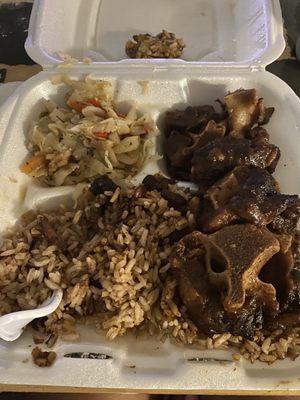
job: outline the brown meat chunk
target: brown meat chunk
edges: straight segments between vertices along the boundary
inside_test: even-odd
[[[282,195],[286,196],[287,202],[287,206],[283,212],[275,217],[273,221],[270,223],[269,228],[275,232],[286,233],[292,233],[297,226],[299,220],[300,212],[300,203],[298,195]]]
[[[222,302],[222,293],[217,286],[211,284],[209,275],[206,266],[206,248],[202,241],[204,235],[198,232],[186,236],[177,244],[171,261],[175,271],[179,286],[180,295],[187,308],[190,317],[200,330],[206,334],[210,334],[228,332],[251,339],[256,329],[260,328],[262,324],[262,305],[259,298],[247,298],[243,306],[237,311],[229,312],[224,309]]]
[[[259,228],[253,225],[248,224],[227,227],[214,234],[206,235],[199,232],[194,232],[183,237],[175,247],[171,260],[175,276],[178,282],[180,295],[182,300],[186,306],[191,319],[201,331],[207,334],[228,332],[250,338],[258,327],[282,326],[285,322],[288,326],[294,326],[299,322],[300,300],[300,284],[293,282],[292,272],[294,267],[293,257],[291,257],[292,239],[291,235],[276,235],[263,228]]]
[[[276,297],[280,304],[284,304],[288,299],[290,295],[294,288],[293,280],[291,274],[294,264],[294,260],[291,247],[292,241],[292,235],[275,235],[280,244],[280,251],[273,256],[269,261],[262,269],[259,275],[259,279],[266,283],[270,284],[275,288],[276,292]]]
[[[251,165],[266,169],[271,173],[274,171],[280,156],[279,150],[276,146],[269,144],[260,144],[256,145],[247,139],[239,139],[228,136],[217,139],[199,149],[193,154],[191,174],[192,180],[200,185],[200,190],[204,191],[227,173],[234,169],[235,167],[245,165]]]
[[[299,273],[299,283],[300,281],[300,230],[296,230],[294,233],[293,241],[292,245],[293,259],[294,257],[295,267],[296,269]]]
[[[164,151],[170,164],[174,167],[179,167],[184,169],[190,172],[191,166],[191,162],[190,162],[192,154],[198,149],[217,138],[224,136],[225,132],[225,128],[223,124],[218,124],[212,120],[207,123],[207,124],[203,130],[199,133],[183,132],[178,132],[174,131],[165,139],[164,146]]]
[[[161,175],[157,174],[158,175],[148,175],[144,178],[142,183],[148,191],[156,190],[160,192],[164,189],[168,189],[170,184],[174,184],[176,182],[173,180],[165,177]]]
[[[242,222],[247,222],[262,226],[268,226],[274,231],[281,233],[291,233],[295,228],[300,216],[300,203],[298,195],[286,195],[278,193],[278,185],[274,178],[264,169],[256,167],[237,167],[223,178],[215,183],[212,187],[208,189],[205,195],[205,203],[199,218],[199,226],[205,232],[213,232],[223,227],[233,223]]]
[[[282,308],[287,312],[296,312],[300,314],[300,235],[299,231],[295,231],[293,237],[291,249],[293,261],[293,267],[291,270],[289,278],[291,278],[293,286],[292,290],[289,294]]]
[[[194,133],[199,133],[204,129],[208,122],[212,120],[220,123],[222,120],[225,124],[224,118],[224,114],[216,112],[213,106],[207,105],[202,106],[190,106],[183,110],[177,110],[167,111],[165,115],[164,122],[164,134],[168,137],[173,131],[181,133],[191,132]]]
[[[270,138],[268,132],[263,127],[259,126],[253,128],[247,133],[246,138],[250,140],[251,140],[252,143],[256,145],[261,144],[268,144]]]
[[[176,253],[177,257],[172,261],[174,268],[179,267],[184,260],[184,254],[188,246],[188,258],[198,257],[205,265],[209,281],[211,286],[226,291],[223,303],[224,309],[230,312],[235,311],[243,306],[247,295],[255,292],[258,296],[263,298],[265,304],[273,310],[277,310],[278,306],[274,287],[259,280],[258,275],[265,264],[280,250],[280,246],[279,242],[274,235],[264,228],[258,228],[253,225],[247,224],[227,227],[211,235],[205,235],[199,232],[195,232],[184,237],[177,246]]]
[[[286,329],[295,327],[300,325],[300,312],[299,310],[296,312],[285,312],[275,317],[268,317],[266,320],[264,325],[267,330],[273,331],[277,329]]]
[[[55,352],[53,351],[47,352],[49,351],[42,351],[39,347],[35,347],[32,351],[33,362],[38,366],[41,367],[47,367],[51,366],[54,362],[57,356]]]
[[[225,312],[220,301],[220,296],[211,289],[208,280],[204,264],[201,260],[194,256],[182,265],[176,274],[178,278],[180,295],[187,308],[190,317],[199,329],[207,334],[221,333],[229,331],[229,325],[225,317]]]
[[[239,89],[225,96],[224,100],[229,116],[229,125],[232,137],[244,137],[253,125],[257,124],[262,125],[267,123],[274,111],[274,108],[267,108],[264,106],[263,99],[259,99],[255,89],[243,90],[245,89]]]
[[[182,133],[174,131],[164,140],[164,152],[166,155],[167,159],[171,165],[175,167],[184,168],[189,173],[191,166],[190,160],[189,162],[190,157],[193,152],[193,141],[192,134],[188,133]]]
[[[226,287],[226,294],[223,303],[225,310],[229,311],[235,311],[242,307],[245,303],[246,295],[254,293],[263,299],[263,301],[270,310],[274,312],[278,311],[278,304],[276,298],[276,293],[274,287],[261,281],[258,276],[263,267],[280,249],[279,243],[275,236],[266,229],[262,228],[258,228],[253,225],[247,224],[227,227],[202,239],[206,248],[206,264],[210,279],[213,285]]]
[[[220,102],[222,111],[218,112],[211,105],[188,107],[184,110],[174,110],[166,112],[164,120],[164,152],[166,156],[168,171],[171,176],[181,180],[194,181],[200,186],[200,191],[203,192],[217,180],[221,178],[235,167],[243,165],[256,165],[273,173],[280,157],[280,152],[277,147],[269,143],[269,133],[261,126],[269,121],[274,109],[265,107],[262,99],[257,96],[255,89],[246,90],[240,89],[225,96],[224,103]]]
[[[157,174],[158,175],[148,175],[144,178],[143,183],[144,187],[148,190],[156,190],[160,192],[163,198],[167,200],[169,205],[175,209],[183,213],[186,213],[188,204],[186,199],[181,195],[172,190],[171,186],[174,182],[174,181],[165,177],[161,175]]]
[[[282,312],[277,316],[272,318],[271,316],[268,317],[265,324],[267,329],[271,330],[282,329],[286,330],[287,329],[300,326],[300,277],[299,258],[299,254],[295,254],[295,247],[299,247],[299,244],[296,244],[298,234],[296,233],[293,243],[292,249],[293,253],[293,267],[288,278],[292,280],[292,289],[286,298],[284,298],[285,302],[281,306]]]

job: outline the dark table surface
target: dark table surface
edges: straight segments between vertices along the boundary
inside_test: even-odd
[[[267,67],[267,70],[278,76],[289,84],[297,94],[300,97],[300,63],[296,57],[295,48],[297,39],[300,34],[300,0],[281,0],[282,13],[284,21],[284,25],[286,30],[286,36],[287,46],[286,50],[279,60],[275,61]]]

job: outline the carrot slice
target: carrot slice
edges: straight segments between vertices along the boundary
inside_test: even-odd
[[[101,106],[101,104],[98,99],[94,98],[90,98],[92,99],[88,99],[87,101],[89,104],[93,104],[92,105],[101,109],[105,112],[107,111]]]
[[[100,132],[102,131],[96,131],[98,132],[93,132],[93,133],[96,138],[100,138],[107,139],[109,135],[109,132],[104,132],[106,131]]]
[[[22,173],[28,174],[35,170],[35,169],[39,167],[44,163],[45,159],[44,155],[39,154],[33,156],[22,165],[21,165],[20,169]]]
[[[87,100],[87,102],[97,107],[98,107],[102,108],[100,102],[95,98],[91,98]]]
[[[86,104],[73,100],[69,100],[67,103],[69,107],[73,109],[77,112],[79,113],[83,110],[82,109],[86,107]]]
[[[87,100],[84,101],[86,102],[80,102],[73,100],[68,100],[67,105],[68,103],[68,106],[76,111],[76,112],[81,113],[83,108],[87,107],[88,104],[90,104],[101,109],[105,112],[107,111],[101,106],[101,105],[99,101],[95,98],[91,98]]]

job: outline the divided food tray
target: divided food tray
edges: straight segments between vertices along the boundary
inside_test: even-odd
[[[53,86],[49,79],[58,73],[65,72],[78,79],[90,74],[97,79],[106,79],[112,81],[116,101],[126,107],[135,101],[141,111],[147,110],[160,127],[160,115],[168,108],[183,108],[189,105],[213,104],[215,100],[238,88],[255,88],[267,105],[275,107],[275,113],[267,126],[272,142],[280,147],[282,155],[274,177],[279,180],[282,193],[300,193],[300,177],[296,172],[300,166],[300,118],[300,101],[291,89],[282,81],[264,70],[264,66],[279,56],[284,46],[280,8],[278,0],[189,0],[185,2],[178,0],[125,0],[35,0],[26,47],[30,57],[44,66],[45,70],[21,85],[0,109],[0,223],[2,232],[28,208],[55,205],[70,198],[72,187],[42,188],[19,171],[19,165],[26,158],[25,136],[32,120],[36,119],[43,108],[41,98],[46,97],[64,105],[65,85]],[[36,366],[31,362],[32,339],[29,331],[14,343],[0,342],[0,390],[22,390],[26,384],[32,390],[63,391],[79,390],[167,392],[228,393],[296,393],[300,392],[300,359],[293,362],[287,359],[268,366],[259,362],[251,364],[245,360],[235,364],[231,358],[231,351],[201,351],[146,339],[136,339],[130,335],[110,342],[87,327],[80,326],[81,338],[79,342],[71,343],[58,341],[54,348],[59,356],[53,367],[45,370]],[[144,31],[154,34],[162,29],[168,29],[183,37],[187,45],[183,60],[125,60],[124,46],[127,39],[133,34]],[[78,58],[89,57],[96,61],[93,65],[77,65],[69,71],[56,68],[59,61],[58,50]],[[107,355],[104,359],[87,359],[67,358],[63,355],[73,352],[97,353]],[[140,181],[145,174],[165,170],[161,160],[148,165],[136,179]],[[149,81],[149,89],[144,92],[138,81]],[[155,149],[161,153],[160,137],[157,136]]]
[[[129,335],[113,342],[109,342],[90,328],[80,327],[82,335],[79,343],[58,342],[54,348],[58,355],[55,365],[46,371],[33,365],[30,360],[32,342],[30,331],[13,343],[1,342],[0,363],[0,383],[7,385],[48,385],[60,387],[97,388],[103,390],[143,390],[149,392],[193,391],[204,392],[257,390],[261,391],[300,390],[299,372],[300,360],[292,361],[288,360],[280,361],[270,366],[259,363],[252,365],[248,361],[231,362],[231,351],[200,351],[151,340],[137,340]],[[264,97],[266,104],[274,106],[276,111],[267,127],[272,141],[282,149],[282,156],[275,175],[280,180],[282,192],[293,193],[300,192],[300,178],[295,172],[300,166],[299,158],[300,146],[298,120],[300,101],[287,85],[268,72],[205,71],[173,69],[168,71],[158,71],[154,73],[152,68],[136,71],[116,66],[111,68],[85,67],[71,73],[72,77],[79,78],[91,71],[93,77],[111,80],[114,87],[116,101],[124,104],[136,101],[141,109],[148,110],[156,121],[161,113],[169,107],[182,107],[187,104],[211,104],[216,99],[237,88],[256,88],[260,96]],[[2,137],[0,161],[1,186],[0,211],[2,229],[14,222],[20,213],[24,211],[24,204],[29,207],[42,204],[68,188],[37,190],[28,178],[17,169],[27,153],[24,143],[25,135],[31,121],[38,116],[42,109],[41,97],[45,97],[61,102],[66,89],[63,85],[54,87],[49,79],[55,72],[42,72],[22,85],[12,97],[15,102],[11,116]],[[64,358],[64,354],[72,352],[89,352],[105,354],[113,358],[96,360]],[[149,90],[144,94],[137,80],[149,80]],[[156,172],[161,168],[158,161],[148,167],[147,172]],[[217,359],[204,362],[202,358]],[[200,361],[187,361],[199,357]],[[4,106],[9,108],[9,102]]]

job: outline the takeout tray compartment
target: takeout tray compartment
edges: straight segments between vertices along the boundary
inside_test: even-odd
[[[214,62],[224,64],[228,63],[249,65],[259,63],[266,64],[277,58],[284,48],[280,9],[278,0],[186,0],[124,0],[36,0],[32,12],[29,33],[26,43],[26,49],[31,58],[41,65],[53,65],[62,61],[57,52],[64,52],[78,59],[88,57],[97,62],[111,63],[118,62],[146,64],[160,62],[154,59],[129,59],[125,53],[125,42],[135,34],[144,33],[157,34],[164,29],[173,32],[187,44],[181,59],[163,61],[171,64],[200,63]]]
[[[46,371],[33,365],[30,354],[33,345],[30,332],[26,332],[20,339],[13,343],[0,342],[0,384],[31,384],[131,390],[162,391],[217,390],[274,390],[283,389],[300,390],[299,376],[300,360],[293,362],[289,360],[279,361],[270,367],[260,363],[251,364],[245,360],[237,364],[231,361],[231,351],[203,351],[161,343],[151,339],[139,340],[129,335],[110,343],[90,327],[80,326],[81,340],[76,343],[58,342],[53,349],[59,354],[55,365]],[[300,193],[300,178],[296,172],[300,167],[299,155],[300,151],[299,124],[300,101],[286,84],[268,72],[257,72],[230,70],[221,71],[217,68],[202,69],[201,74],[194,68],[183,70],[179,68],[156,70],[149,68],[131,69],[124,67],[88,67],[75,68],[70,76],[79,79],[89,72],[94,78],[111,80],[116,101],[126,107],[135,100],[140,110],[150,112],[155,121],[161,122],[161,114],[168,108],[184,108],[188,105],[213,104],[215,100],[238,88],[256,88],[259,95],[264,98],[267,105],[275,107],[275,112],[267,126],[272,142],[280,147],[282,156],[275,175],[279,180],[282,192]],[[6,124],[2,124],[0,155],[0,220],[2,232],[16,220],[27,208],[58,204],[68,198],[72,191],[71,187],[53,188],[42,188],[18,170],[27,153],[25,142],[26,134],[31,123],[43,109],[41,97],[49,98],[63,106],[67,87],[63,85],[55,86],[48,79],[58,72],[45,71],[30,79],[18,89],[11,104],[6,105],[1,113],[12,113]],[[102,353],[113,357],[103,360],[65,358],[64,354],[78,351]],[[146,173],[154,173],[161,170],[161,160],[147,166],[136,179],[138,183]],[[149,80],[149,88],[144,94],[139,80]],[[221,361],[187,361],[196,357],[213,358]],[[157,151],[161,152],[159,136],[157,139]],[[282,387],[282,380],[290,381]]]
[[[45,70],[22,85],[0,110],[0,216],[1,232],[16,222],[21,213],[32,207],[52,207],[71,198],[72,187],[43,188],[18,170],[27,153],[25,139],[30,125],[43,109],[41,97],[51,98],[63,106],[67,87],[53,86],[48,78],[62,71],[55,67],[61,60],[57,53],[62,51],[76,58],[89,57],[97,63],[86,66],[77,66],[68,74],[78,79],[89,73],[96,78],[111,80],[115,91],[115,99],[126,108],[135,100],[141,112],[148,110],[160,128],[163,112],[170,108],[184,108],[188,105],[212,104],[228,92],[240,88],[256,88],[268,106],[274,106],[276,110],[267,126],[272,142],[280,147],[282,155],[275,175],[280,182],[282,193],[300,193],[300,179],[296,171],[300,168],[299,154],[300,150],[299,127],[300,101],[284,82],[263,70],[265,65],[277,58],[284,48],[279,0],[162,0],[63,0],[35,0],[30,25],[26,48],[31,58],[42,65]],[[30,331],[25,332],[15,343],[0,342],[0,385],[8,385],[15,390],[18,385],[40,385],[59,390],[83,390],[96,389],[104,391],[187,392],[191,391],[217,393],[244,391],[266,392],[275,391],[300,391],[299,371],[300,361],[281,360],[271,366],[260,363],[251,364],[243,359],[239,364],[231,361],[232,350],[204,351],[159,342],[151,339],[143,340],[128,335],[110,343],[88,326],[77,326],[82,338],[77,343],[57,342],[54,348],[58,355],[55,365],[49,369],[38,368],[31,361],[32,340]],[[127,59],[124,52],[125,43],[133,34],[145,32],[155,34],[165,28],[183,38],[187,46],[181,60]],[[72,352],[89,352],[105,354],[110,357],[102,360],[65,358],[65,354]],[[146,166],[135,181],[139,183],[145,174],[165,171],[164,161],[160,160]],[[149,80],[149,90],[142,94],[141,80]],[[161,153],[162,136],[155,139],[155,149]]]

